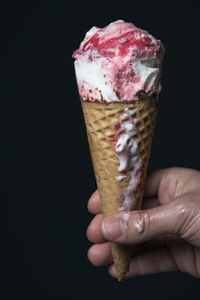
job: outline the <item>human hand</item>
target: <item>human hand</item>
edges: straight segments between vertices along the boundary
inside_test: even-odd
[[[105,217],[101,214],[100,201],[98,191],[94,192],[88,203],[88,210],[96,215],[90,224],[87,231],[87,235],[90,241],[96,244],[88,250],[88,257],[91,263],[96,266],[100,266],[109,265],[108,270],[111,276],[116,277],[116,271],[113,262],[108,241],[113,241],[120,244],[131,244],[135,245],[129,271],[125,277],[179,270],[200,278],[200,172],[191,169],[175,168],[171,168],[156,171],[148,175],[146,183],[142,210],[122,213],[113,216]]]

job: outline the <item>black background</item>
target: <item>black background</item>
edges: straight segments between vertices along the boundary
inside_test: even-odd
[[[29,298],[73,298],[84,297],[97,299],[111,297],[118,299],[129,297],[136,299],[193,299],[199,291],[199,280],[178,272],[140,277],[118,283],[107,274],[106,268],[95,268],[87,261],[87,251],[90,245],[85,233],[87,227],[92,217],[87,211],[87,200],[96,187],[86,136],[83,118],[74,75],[72,52],[77,49],[85,34],[94,25],[102,28],[113,21],[120,19],[134,23],[138,27],[146,29],[163,42],[167,51],[164,62],[163,77],[163,89],[160,97],[159,112],[150,161],[150,169],[178,166],[200,169],[200,146],[199,137],[200,119],[199,74],[200,66],[199,57],[200,49],[198,1],[152,1],[122,1],[118,2],[114,1],[96,1],[90,2],[44,1],[36,2],[8,1],[1,5],[1,69],[2,73],[1,102],[2,123],[1,128],[2,162],[6,168],[3,172],[1,210],[0,272],[2,276],[0,289],[1,299],[9,298],[14,299],[18,296]]]

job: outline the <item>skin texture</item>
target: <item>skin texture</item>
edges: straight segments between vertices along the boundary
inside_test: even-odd
[[[191,169],[175,168],[170,168],[152,172],[148,175],[146,183],[145,192],[142,210],[131,212],[125,219],[123,212],[114,216],[104,218],[101,213],[100,202],[98,191],[95,191],[89,200],[88,205],[88,209],[91,213],[96,215],[88,227],[87,232],[88,239],[95,244],[88,250],[88,258],[91,263],[96,266],[103,266],[108,265],[108,271],[111,276],[116,278],[116,274],[111,255],[108,241],[113,241],[123,244],[134,244],[133,255],[129,271],[126,277],[130,277],[155,273],[173,271],[177,270],[188,273],[195,277],[200,278],[200,172]],[[120,231],[122,235],[119,236]]]

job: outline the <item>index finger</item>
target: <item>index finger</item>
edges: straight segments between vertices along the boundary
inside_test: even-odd
[[[88,208],[89,212],[93,214],[97,214],[101,213],[101,210],[100,199],[98,190],[96,190],[92,195],[89,200],[88,203]]]
[[[181,195],[185,193],[185,189],[187,191],[185,188],[186,184],[185,184],[191,176],[191,170],[182,168],[169,168],[165,169],[161,169],[156,171],[151,172],[147,177],[146,183],[145,185],[144,196],[153,197],[157,197],[159,203],[164,204]]]

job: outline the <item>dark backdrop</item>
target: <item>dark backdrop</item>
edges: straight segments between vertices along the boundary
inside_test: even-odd
[[[200,54],[199,19],[198,1],[190,1],[186,4],[182,1],[122,1],[118,2],[114,1],[78,1],[37,1],[6,1],[1,7],[1,63],[2,79],[1,96],[2,162],[7,167],[3,170],[1,209],[1,241],[0,272],[2,276],[0,291],[1,299],[29,296],[36,298],[65,297],[77,299],[78,296],[90,298],[114,297],[118,299],[125,297],[136,299],[183,299],[194,298],[199,286],[199,281],[187,275],[176,272],[135,278],[120,284],[108,276],[106,268],[95,268],[87,261],[87,251],[90,245],[86,237],[85,231],[92,217],[87,211],[87,200],[96,187],[86,136],[83,118],[74,75],[72,52],[77,49],[85,34],[94,25],[102,27],[113,21],[120,19],[132,22],[137,26],[146,29],[156,37],[162,40],[167,50],[164,62],[163,89],[160,97],[159,114],[152,149],[150,169],[178,166],[200,169],[199,114],[199,86]]]

